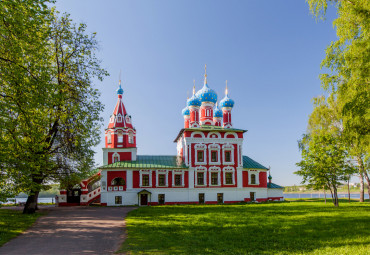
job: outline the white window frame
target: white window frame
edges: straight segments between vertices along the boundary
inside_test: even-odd
[[[128,115],[126,115],[125,118],[126,123],[131,124],[131,117]]]
[[[140,170],[140,187],[152,187],[152,171],[150,170]],[[145,175],[143,174],[148,174],[149,176],[149,186],[143,186],[142,183],[142,175]]]
[[[117,143],[123,143],[123,137],[124,135],[122,130],[118,130],[117,133]]]
[[[107,143],[110,144],[112,143],[112,135],[111,131],[108,131],[107,134]]]
[[[123,121],[122,117],[122,116],[123,115],[119,114],[117,116],[117,121],[118,123],[122,123],[122,119]]]
[[[220,145],[216,144],[210,144],[209,146],[208,144],[209,160],[209,165],[220,165],[221,163],[221,149]],[[215,162],[210,161],[212,160],[211,153],[213,151],[217,151],[217,161]]]
[[[204,144],[197,144],[194,146],[195,156],[195,164],[198,165],[207,165],[207,153],[206,155],[207,146]],[[204,158],[203,162],[199,162],[198,159],[198,151],[203,151],[203,160]]]
[[[259,175],[260,171],[256,170],[249,170],[248,173],[248,185],[254,185],[258,186],[260,184]],[[251,175],[254,174],[255,174],[256,178],[256,183],[254,184],[251,183]]]
[[[209,170],[209,186],[215,187],[220,186],[221,186],[221,178],[220,174],[221,170],[220,167],[210,167]],[[218,181],[217,185],[212,185],[212,173],[217,173],[217,179],[218,177],[217,183]]]
[[[223,184],[226,185],[235,185],[235,169],[232,167],[224,167],[223,170]],[[232,173],[232,184],[227,184],[226,181],[226,173]]]
[[[233,165],[235,164],[234,159],[234,146],[231,144],[227,143],[222,146],[222,159],[223,165]],[[226,159],[225,154],[226,151],[230,151],[231,153],[231,160],[230,162],[226,162],[225,159]]]
[[[116,161],[116,162],[119,162],[120,160],[120,156],[116,151],[114,154],[113,152],[112,159],[112,163],[115,163],[115,161],[116,160],[114,160],[116,156],[118,157],[118,161]]]
[[[194,177],[195,183],[195,187],[206,187],[207,185],[207,178],[206,173],[207,175],[207,168],[205,167],[199,167],[195,169],[195,179]],[[203,173],[203,185],[198,185],[198,173]]]
[[[172,186],[175,187],[183,187],[185,186],[184,181],[184,171],[180,170],[173,170],[172,173]],[[175,185],[175,175],[181,175],[181,185]]]
[[[134,134],[131,132],[129,132],[128,139],[129,144],[134,144]]]
[[[166,170],[156,170],[156,187],[168,187],[168,171]],[[159,176],[160,174],[164,174],[165,176],[165,185],[163,185],[159,186]]]

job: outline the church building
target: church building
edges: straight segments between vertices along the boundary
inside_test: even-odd
[[[207,84],[207,74],[205,74],[203,87],[196,93],[194,85],[192,97],[186,101],[187,105],[182,111],[184,126],[176,136],[174,141],[177,145],[177,155],[137,155],[136,138],[137,134],[130,116],[127,112],[123,100],[123,90],[120,83],[117,91],[118,97],[117,102],[105,133],[105,146],[103,150],[103,165],[98,173],[83,181],[74,190],[61,190],[58,198],[59,206],[86,205],[97,203],[108,206],[137,205],[205,204],[274,201],[283,201],[283,187],[272,183],[271,175],[267,175],[269,169],[247,156],[243,155],[243,141],[246,130],[234,128],[232,122],[232,110],[235,102],[228,96],[227,84],[224,98],[218,102],[217,93]]]
[[[243,141],[246,130],[234,128],[232,122],[232,110],[234,106],[234,102],[228,95],[226,83],[226,96],[218,102],[217,93],[207,84],[207,74],[205,74],[203,88],[195,93],[195,85],[192,97],[187,100],[187,105],[182,111],[184,126],[178,133],[174,140],[177,146],[177,155],[148,155],[142,156],[137,154],[136,139],[137,134],[131,117],[126,110],[123,98],[123,90],[120,83],[118,91],[118,99],[105,133],[105,148],[103,148],[103,165],[100,169],[101,185],[94,197],[99,193],[101,204],[110,206],[131,205],[192,204],[210,204],[248,202],[253,201],[258,202],[270,200],[283,200],[283,187],[271,182],[271,175],[268,176],[268,168],[248,157],[243,155]],[[88,189],[82,185],[82,194],[81,199],[86,201],[91,200],[87,195]],[[84,199],[84,189],[86,194]]]

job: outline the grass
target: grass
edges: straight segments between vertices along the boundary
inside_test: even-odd
[[[18,210],[4,209],[0,209],[0,247],[11,239],[17,236],[23,232],[31,226],[36,220],[36,219],[41,216],[45,214],[38,212],[34,214],[30,215],[25,215],[21,213],[23,212]]]
[[[301,200],[294,202],[283,202],[256,204],[219,205],[191,205],[142,207],[129,213],[127,217],[127,239],[119,251],[131,254],[369,254],[370,248],[370,204],[366,203],[353,202],[349,204],[341,201],[339,208],[335,208],[330,201],[326,204],[321,201],[311,199]]]

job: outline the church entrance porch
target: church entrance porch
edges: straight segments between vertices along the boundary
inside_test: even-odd
[[[143,190],[139,192],[138,193],[138,204],[141,206],[147,206],[149,203],[151,199],[151,192],[148,191],[144,189],[145,190]]]

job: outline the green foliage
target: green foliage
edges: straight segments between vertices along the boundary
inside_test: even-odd
[[[370,220],[368,216],[370,205],[357,203],[345,204],[338,208],[327,205],[322,202],[293,202],[291,203],[277,203],[234,205],[197,205],[142,207],[129,213],[126,219],[127,233],[127,238],[120,251],[130,254],[368,254],[370,247],[370,233],[368,227]]]
[[[100,63],[95,54],[97,47],[96,34],[86,34],[86,24],[74,24],[67,14],[62,15],[46,6],[49,1],[35,1],[19,0],[17,1],[2,1],[0,8],[0,84],[0,119],[2,124],[0,128],[0,168],[1,188],[5,182],[9,184],[15,194],[23,192],[36,196],[41,189],[45,189],[50,181],[59,182],[69,177],[77,182],[77,177],[87,176],[94,165],[92,147],[99,142],[99,128],[101,124],[101,119],[99,115],[103,108],[98,99],[99,93],[92,83],[95,78],[102,80],[107,73],[100,67]]]
[[[0,212],[0,247],[11,239],[17,236],[29,228],[37,219],[39,217],[46,213],[38,213],[31,215],[26,215],[22,214],[22,212],[17,210],[1,209]]]
[[[321,130],[325,125],[325,119],[330,124],[325,127],[334,128],[339,128],[340,138],[345,145],[347,151],[351,159],[356,162],[361,181],[361,183],[364,176],[370,186],[370,180],[367,173],[369,172],[370,142],[370,2],[367,0],[346,0],[342,1],[332,0],[307,0],[312,14],[318,19],[323,19],[329,4],[335,4],[337,11],[337,18],[332,22],[336,30],[338,39],[330,44],[326,50],[326,55],[320,66],[328,70],[320,76],[323,88],[330,94],[330,98],[321,100],[321,105],[315,105],[316,108],[310,118],[313,123],[309,123],[309,132],[313,132],[310,128]],[[326,111],[322,111],[322,106],[326,107]],[[322,124],[324,125],[318,128],[314,126]],[[312,115],[317,116],[316,120]],[[322,114],[317,114],[320,110]]]

